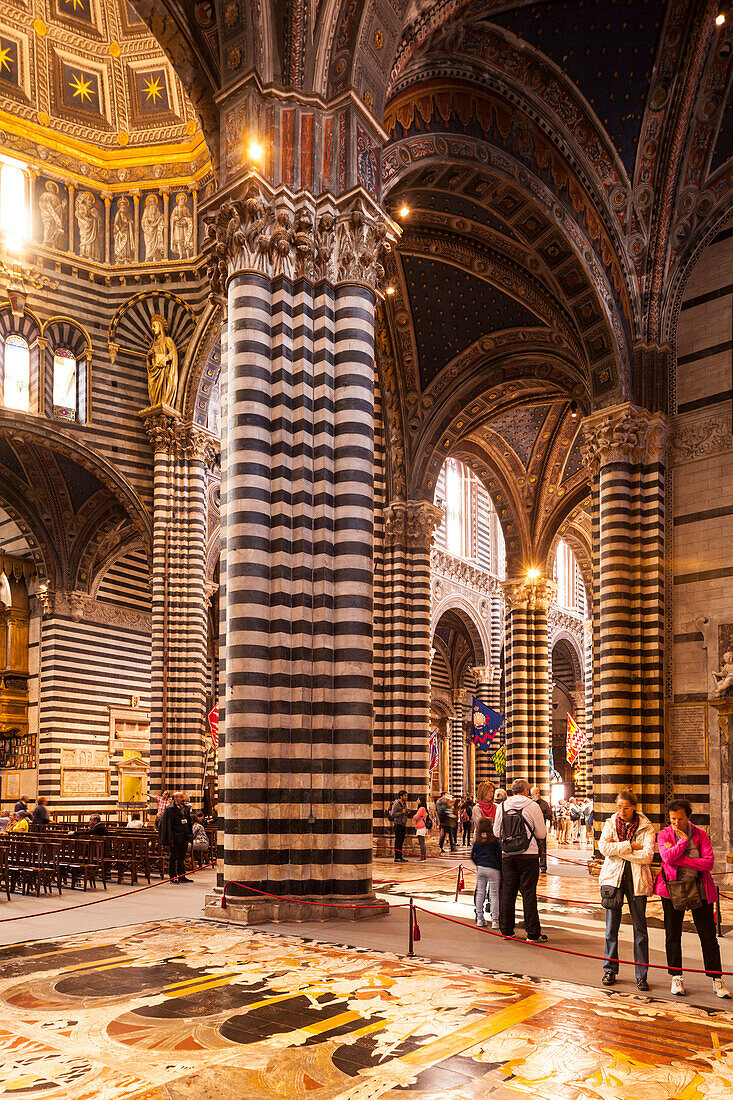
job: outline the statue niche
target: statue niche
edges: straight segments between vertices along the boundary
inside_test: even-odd
[[[148,385],[150,406],[164,405],[173,406],[176,394],[178,381],[178,353],[174,342],[167,334],[167,320],[160,315],[154,315],[151,321],[153,340],[147,354]]]

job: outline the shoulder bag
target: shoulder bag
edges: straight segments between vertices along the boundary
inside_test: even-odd
[[[675,910],[682,911],[692,910],[700,908],[706,900],[700,879],[699,874],[692,878],[669,881],[662,867],[661,873],[668,890],[669,897]]]
[[[624,893],[622,888],[609,885],[603,885],[600,887],[601,897],[601,904],[603,908],[613,910],[622,909]]]

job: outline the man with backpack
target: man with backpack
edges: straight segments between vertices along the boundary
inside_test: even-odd
[[[522,893],[526,937],[529,942],[547,942],[547,936],[542,933],[537,904],[537,888],[540,866],[540,842],[547,838],[544,815],[538,804],[529,797],[530,787],[526,780],[518,779],[513,782],[511,795],[497,809],[494,832],[502,847],[502,878],[500,908],[500,929],[503,936],[512,938],[515,928],[515,914],[517,894]]]

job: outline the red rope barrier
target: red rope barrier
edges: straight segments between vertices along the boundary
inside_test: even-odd
[[[625,965],[638,965],[651,968],[665,970],[669,969],[667,964],[644,963],[640,964],[614,957],[609,957],[562,948],[527,940],[523,940],[515,936],[504,936],[499,932],[462,921],[444,914],[434,912],[416,904],[413,908],[431,916],[457,924],[463,927],[518,943],[529,943],[533,946],[554,952],[587,959],[615,962]],[[679,968],[689,973],[707,974],[708,972],[704,969],[685,967]],[[722,971],[710,971],[710,975],[719,976],[733,976],[733,971]]]
[[[15,916],[0,919],[0,924],[23,919],[35,919],[41,916],[56,915],[81,908],[99,904],[109,901],[122,899],[136,893],[145,891],[168,884],[175,880],[169,878],[141,887],[133,889],[117,895],[107,895],[100,898],[53,910]],[[185,874],[191,874],[215,866],[215,861],[193,869]]]

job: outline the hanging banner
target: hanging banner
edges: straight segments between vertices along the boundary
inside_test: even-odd
[[[572,765],[577,759],[580,751],[586,742],[585,736],[583,732],[570,714],[567,714],[567,721],[566,750],[566,760]]]
[[[219,737],[219,706],[217,704],[208,715],[208,721],[211,739],[214,746],[218,751]]]
[[[490,752],[492,742],[496,734],[503,724],[504,718],[474,696],[472,707],[471,740],[477,748],[486,753]]]
[[[502,745],[494,754],[493,759],[493,763],[494,769],[497,775],[504,775],[506,771],[506,753],[505,746]]]
[[[438,765],[438,738],[437,729],[432,729],[429,740],[429,769],[431,773]]]

